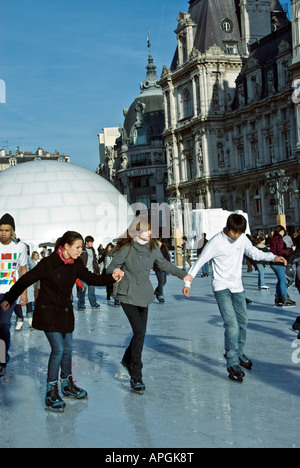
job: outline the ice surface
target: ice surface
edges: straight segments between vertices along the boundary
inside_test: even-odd
[[[47,447],[88,448],[95,447],[118,448],[140,448],[261,447],[299,447],[299,403],[300,341],[295,340],[297,336],[289,330],[300,308],[280,309],[274,307],[275,276],[268,266],[265,276],[267,284],[272,288],[268,291],[258,291],[257,286],[257,272],[245,273],[244,279],[247,295],[254,303],[248,307],[249,323],[246,353],[254,362],[253,371],[247,371],[243,385],[228,380],[223,353],[223,327],[210,286],[210,278],[197,278],[193,286],[191,299],[181,296],[182,282],[169,275],[165,290],[166,302],[163,306],[155,302],[150,309],[148,329],[143,357],[146,391],[143,397],[130,392],[129,377],[119,362],[131,335],[128,322],[121,308],[115,308],[112,302],[106,303],[105,288],[97,288],[98,301],[101,305],[101,311],[76,312],[76,330],[74,336],[74,379],[90,393],[87,401],[67,401],[66,413],[57,415],[44,411],[44,400],[49,344],[41,331],[29,330],[27,320],[21,333],[12,330],[11,360],[6,377],[0,383],[0,447]],[[292,298],[299,301],[299,293],[292,287],[289,291]],[[156,284],[156,277],[151,275],[152,282]]]

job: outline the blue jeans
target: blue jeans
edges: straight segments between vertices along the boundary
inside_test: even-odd
[[[7,362],[9,361],[9,357],[8,352],[10,348],[10,337],[11,319],[16,303],[16,301],[7,311],[3,311],[2,307],[0,307],[0,339],[4,341],[5,343],[7,356],[6,358]],[[0,294],[0,302],[1,302],[4,296],[4,294]]]
[[[286,270],[284,266],[278,265],[270,265],[272,270],[274,271],[278,279],[276,286],[276,294],[281,296],[285,295],[287,298],[286,278]]]
[[[227,366],[229,367],[233,365],[239,365],[239,356],[243,355],[246,342],[246,332],[248,321],[245,296],[245,292],[237,293],[233,293],[228,289],[214,292],[219,308],[222,317],[224,321],[225,335],[225,348],[227,359]]]
[[[264,268],[263,264],[261,264],[257,263],[258,275],[258,287],[265,286],[264,269]]]
[[[85,301],[86,291],[88,291],[88,297],[91,307],[93,307],[97,305],[97,302],[95,292],[95,286],[87,285],[86,283],[82,282],[84,287],[84,291],[83,292],[81,288],[78,288],[78,307],[84,307],[85,305]]]
[[[59,375],[59,367],[61,370],[61,378],[65,379],[72,374],[72,346],[73,334],[71,333],[64,334],[56,332],[44,332],[50,344],[51,348],[51,354],[49,359],[48,368],[48,372],[47,383],[51,382],[58,381]]]

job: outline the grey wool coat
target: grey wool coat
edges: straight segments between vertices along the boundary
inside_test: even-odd
[[[147,307],[155,300],[154,291],[150,279],[150,274],[155,262],[161,270],[171,274],[183,280],[187,274],[184,270],[180,269],[164,258],[158,245],[151,252],[149,243],[142,245],[134,241],[133,244],[122,248],[114,254],[112,262],[107,269],[106,273],[109,274],[116,268],[121,268],[125,274],[121,282],[117,284],[117,299],[122,303],[129,304],[141,307]]]

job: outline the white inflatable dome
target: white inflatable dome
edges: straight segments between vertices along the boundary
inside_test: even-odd
[[[134,215],[124,196],[113,186],[107,181],[98,175],[84,168],[64,162],[40,160],[21,164],[0,172],[0,217],[5,213],[11,214],[15,220],[17,237],[25,242],[35,249],[42,245],[50,245],[67,230],[73,230],[81,233],[83,237],[90,235],[95,238],[95,248],[101,243],[106,244],[125,232]]]

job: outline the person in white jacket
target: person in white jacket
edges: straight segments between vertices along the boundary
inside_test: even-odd
[[[253,363],[243,354],[246,342],[246,332],[248,321],[244,288],[242,281],[242,269],[244,254],[256,261],[278,262],[287,264],[283,257],[277,257],[273,254],[263,252],[254,247],[245,234],[247,222],[243,215],[233,214],[228,217],[226,226],[223,231],[213,237],[207,244],[197,261],[189,271],[183,292],[185,296],[189,297],[191,285],[198,272],[206,262],[212,261],[212,286],[221,315],[224,321],[225,335],[225,354],[229,376],[233,380],[242,382],[245,375],[240,366],[251,369]]]

